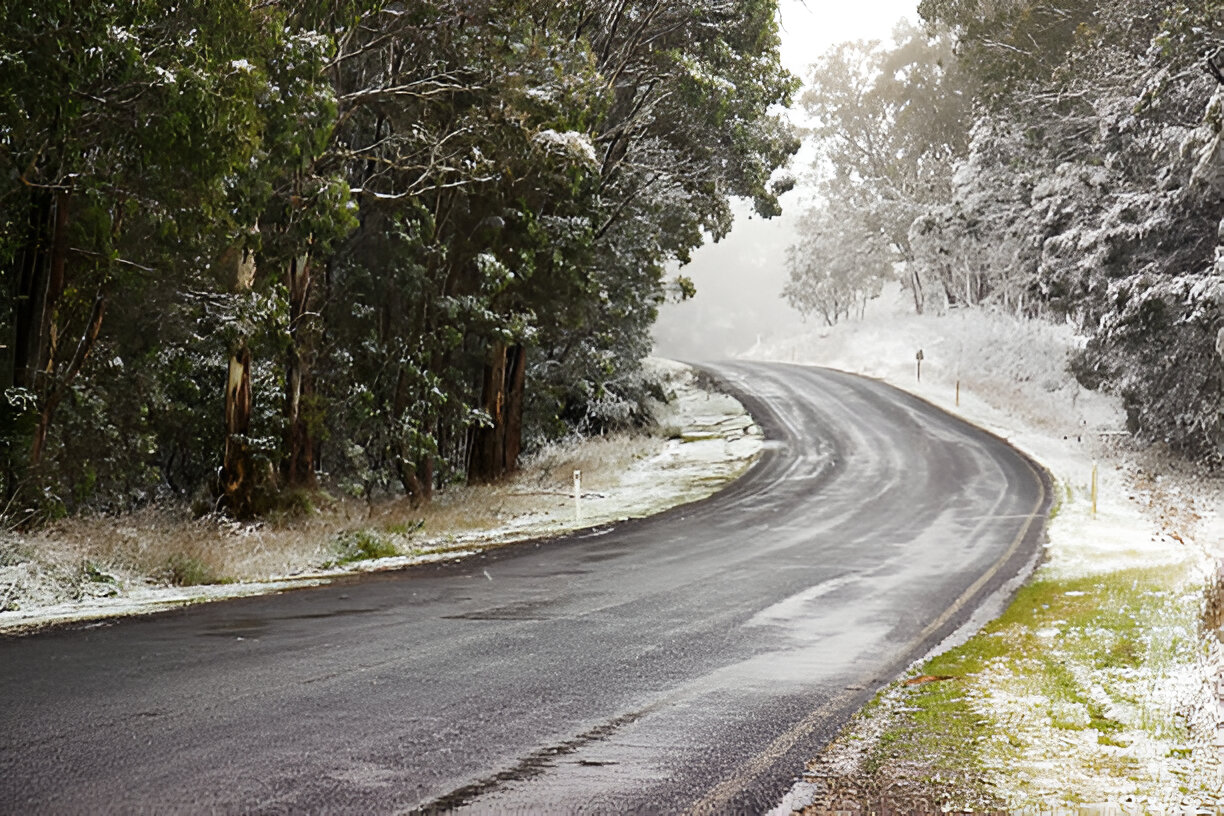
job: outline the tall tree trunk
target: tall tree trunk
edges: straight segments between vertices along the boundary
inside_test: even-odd
[[[517,471],[519,458],[522,447],[522,436],[525,390],[526,348],[521,345],[514,345],[509,350],[506,403],[506,422],[504,472],[509,473]]]
[[[10,298],[11,322],[4,330],[6,336],[1,338],[4,366],[0,389],[11,387],[35,391],[37,374],[41,369],[39,335],[45,301],[54,209],[54,196],[47,190],[31,187],[23,234],[9,273],[9,289],[5,294]],[[1,497],[6,507],[12,504],[28,464],[26,457],[31,417],[29,410],[7,405],[0,406],[0,415],[7,421],[0,435],[4,443],[4,491]]]
[[[219,489],[220,495],[229,511],[237,517],[249,517],[254,511],[257,477],[253,454],[248,442],[253,411],[253,394],[251,382],[252,356],[244,337],[238,341],[230,351],[225,396],[225,439]],[[253,254],[243,250],[235,250],[232,256],[234,288],[239,292],[248,290],[253,286],[255,271]]]
[[[22,343],[17,352],[21,359],[15,372],[22,380],[21,384],[36,394],[39,414],[29,451],[28,464],[35,467],[41,460],[54,411],[67,385],[76,375],[96,340],[104,309],[104,301],[99,297],[73,359],[66,372],[60,372],[59,337],[56,320],[61,298],[65,289],[70,195],[63,190],[54,194],[47,220],[32,223],[23,263],[23,283],[28,286],[29,307],[24,314],[24,324],[19,330],[19,339]],[[36,203],[32,209],[32,218],[41,220],[42,206]]]
[[[425,453],[419,457],[416,467],[416,481],[419,499],[427,502],[432,501],[433,495],[435,475],[435,461],[432,455]]]
[[[395,467],[397,476],[407,496],[411,498],[414,504],[432,497],[432,469],[430,469],[428,482],[423,482],[421,478],[420,458],[415,447],[402,439],[398,443],[398,449],[395,456]],[[410,400],[409,385],[405,370],[402,366],[398,373],[392,408],[394,418],[401,418],[407,410]]]
[[[230,355],[225,400],[225,444],[221,480],[221,489],[228,509],[236,516],[243,517],[251,515],[253,507],[255,472],[248,440],[253,404],[250,372],[251,366],[251,354],[244,341]]]
[[[920,315],[924,313],[924,294],[921,279],[916,267],[911,260],[907,264],[910,276],[910,287],[912,291],[915,303],[916,313]]]
[[[491,419],[491,425],[474,429],[468,468],[468,483],[489,482],[500,478],[516,470],[521,444],[525,374],[525,348],[520,345],[509,346],[499,343],[494,346],[485,365],[482,406]]]
[[[47,302],[51,254],[50,249],[54,234],[54,222],[59,219],[54,196],[43,189],[32,191],[26,234],[16,258],[17,276],[14,304],[13,344],[11,377],[13,386],[34,390],[39,372],[43,370],[43,353],[44,345],[42,335],[43,317]]]
[[[289,347],[287,352],[284,415],[286,420],[285,435],[285,458],[282,463],[282,473],[287,487],[311,487],[315,486],[314,457],[315,446],[308,419],[303,412],[303,398],[309,399],[313,391],[311,373],[311,335],[307,324],[311,285],[311,272],[308,254],[290,261],[286,276],[286,283],[289,294]]]
[[[65,369],[61,373],[58,360],[52,359],[47,367],[53,370],[54,376],[43,399],[30,455],[30,463],[33,467],[40,462],[44,451],[48,432],[56,409],[81,369],[94,346],[99,335],[105,312],[106,299],[99,293],[95,300],[94,306],[89,320],[72,358]]]

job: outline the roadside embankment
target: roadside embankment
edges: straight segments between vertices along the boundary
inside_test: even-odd
[[[76,518],[59,522],[30,535],[0,534],[0,632],[26,631],[51,624],[151,612],[174,606],[315,585],[355,572],[397,569],[420,563],[462,557],[495,546],[546,537],[658,512],[707,497],[738,477],[757,459],[763,434],[737,400],[718,392],[690,367],[664,360],[651,360],[670,399],[652,406],[657,426],[650,432],[581,439],[550,445],[525,461],[519,474],[496,485],[450,486],[429,503],[418,507],[405,500],[324,499],[318,506],[291,518],[243,523],[216,517],[193,519],[185,508],[153,508],[120,517]],[[575,471],[581,472],[575,499]]]
[[[825,365],[882,379],[1006,438],[1049,470],[1057,491],[1042,562],[1005,608],[995,608],[979,633],[954,639],[884,690],[810,766],[779,812],[975,811],[1117,813],[1218,811],[1224,804],[1221,756],[1223,716],[1218,692],[1224,672],[1219,637],[1218,565],[1224,543],[1220,480],[1152,447],[1137,445],[1125,431],[1125,416],[1116,399],[1080,388],[1066,370],[1077,341],[1069,328],[978,311],[938,316],[889,316],[818,331],[754,349],[749,357]]]

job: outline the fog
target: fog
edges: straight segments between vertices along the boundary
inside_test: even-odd
[[[748,203],[735,202],[736,222],[730,234],[719,243],[709,243],[694,253],[692,263],[673,272],[691,277],[697,286],[697,296],[685,303],[664,305],[654,332],[656,354],[686,360],[716,359],[744,352],[758,340],[803,329],[799,316],[780,295],[788,276],[785,267],[786,248],[794,241],[797,217],[813,196],[801,179],[813,156],[805,149],[793,159],[790,170],[802,183],[782,199],[784,215],[768,221],[752,214]],[[841,0],[781,0],[782,58],[788,70],[806,81],[808,65],[834,43],[858,39],[887,39],[897,22],[904,17],[916,19],[916,0],[861,0],[851,4]]]

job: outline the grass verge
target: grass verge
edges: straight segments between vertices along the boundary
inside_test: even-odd
[[[1005,613],[968,642],[929,660],[883,691],[848,727],[825,755],[809,764],[808,779],[820,792],[805,813],[829,813],[855,801],[857,808],[973,812],[1050,810],[1107,802],[1130,803],[1142,808],[1218,804],[1218,767],[1191,729],[1196,688],[1192,668],[1202,656],[1201,626],[1205,594],[1201,572],[1188,563],[1064,579],[1045,567],[1021,590]]]
[[[140,612],[180,603],[258,592],[264,587],[318,583],[338,573],[403,567],[411,563],[457,557],[491,547],[647,515],[708,496],[750,467],[761,447],[760,432],[736,400],[696,389],[693,370],[679,364],[655,361],[669,385],[669,404],[657,406],[657,430],[560,441],[527,458],[515,476],[491,485],[449,485],[425,505],[394,497],[375,499],[330,496],[321,491],[292,493],[279,511],[258,522],[238,522],[214,515],[194,519],[186,505],[153,507],[117,517],[66,518],[28,535],[0,530],[0,630],[29,631],[52,622]],[[681,433],[715,431],[700,441],[683,444],[671,435],[676,427]],[[183,587],[238,585],[187,595]],[[573,472],[581,470],[581,498],[575,500]]]

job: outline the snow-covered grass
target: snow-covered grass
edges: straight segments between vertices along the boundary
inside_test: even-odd
[[[1221,545],[1220,482],[1152,448],[1142,449],[1125,434],[1123,411],[1113,398],[1080,389],[1066,371],[1067,357],[1078,341],[1069,328],[975,310],[942,316],[884,315],[759,346],[747,356],[826,365],[887,380],[1008,439],[1051,471],[1057,491],[1043,561],[1001,616],[969,639],[910,668],[909,681],[891,684],[809,768],[808,781],[794,791],[789,805],[825,813],[833,800],[934,808],[1004,809],[1014,812],[1165,812],[1224,807],[1224,775],[1221,771],[1220,645],[1216,577]],[[1098,474],[1098,506],[1093,514],[1091,487],[1094,465]],[[924,357],[920,384],[915,356],[920,348]]]
[[[762,446],[762,433],[736,400],[702,386],[694,370],[675,362],[649,360],[665,379],[670,402],[653,405],[658,431],[571,441],[551,445],[526,461],[516,477],[494,485],[449,487],[422,507],[406,501],[331,501],[300,517],[276,522],[242,523],[209,518],[194,521],[184,509],[153,508],[119,518],[80,518],[63,521],[29,536],[0,535],[0,632],[22,630],[57,622],[145,612],[179,604],[314,585],[349,572],[388,569],[466,555],[484,548],[644,516],[708,496],[741,474],[754,462]],[[581,470],[581,498],[575,503],[573,471]]]

